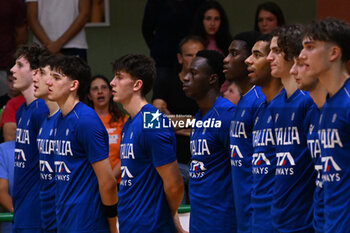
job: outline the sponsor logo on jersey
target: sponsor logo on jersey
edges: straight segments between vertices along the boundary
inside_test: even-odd
[[[193,159],[190,165],[190,176],[193,178],[200,178],[204,176],[205,172],[207,169],[204,165],[204,163],[200,161],[194,160]]]
[[[121,166],[121,180],[120,185],[127,186],[131,186],[132,184],[132,178],[134,178],[134,177],[129,170],[127,166]]]
[[[269,170],[269,166],[271,165],[270,161],[266,156],[264,153],[254,153],[252,156],[252,165],[253,165],[252,169],[252,173],[255,174],[268,174]]]
[[[276,175],[294,175],[294,170],[295,162],[290,152],[278,152],[280,153],[276,153],[277,161]]]
[[[68,167],[64,161],[56,161],[54,162],[55,168],[55,174],[56,172],[55,179],[58,181],[70,181],[70,175],[71,171]]]
[[[236,145],[230,145],[231,153],[231,166],[235,166],[240,167],[242,166],[242,162],[243,156],[238,146]]]
[[[321,173],[322,175],[322,169],[323,169],[322,165],[316,165],[314,166],[316,173],[317,171],[316,185],[317,187],[322,188],[323,188],[323,183]]]
[[[337,164],[332,156],[322,156],[321,159],[321,161],[323,165],[323,169],[322,180],[325,182],[329,182],[340,181],[341,178],[340,173],[342,171],[341,167]]]
[[[20,168],[25,168],[26,162],[27,161],[26,158],[25,154],[23,150],[18,148],[15,148],[15,167]]]
[[[43,180],[52,180],[53,178],[53,174],[54,172],[48,161],[43,160],[39,160],[40,177]]]

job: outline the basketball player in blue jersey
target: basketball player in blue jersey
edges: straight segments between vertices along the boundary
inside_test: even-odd
[[[305,36],[303,40],[303,48],[299,57],[305,65],[305,72],[307,76],[318,77],[319,81],[326,89],[328,93],[325,105],[321,112],[318,134],[321,145],[321,150],[322,174],[324,193],[324,214],[325,221],[324,228],[324,232],[349,232],[350,212],[348,207],[350,204],[350,190],[349,186],[350,172],[350,161],[348,157],[350,149],[350,83],[346,67],[346,63],[350,57],[350,28],[349,24],[334,18],[329,18],[311,24],[306,30]]]
[[[232,175],[234,198],[236,208],[237,222],[237,228],[238,232],[251,232],[252,222],[252,210],[250,197],[252,189],[252,184],[253,180],[252,173],[252,156],[253,152],[252,141],[252,134],[253,124],[258,106],[264,101],[264,97],[259,87],[252,84],[248,75],[247,66],[244,61],[251,53],[251,49],[260,33],[252,31],[237,34],[234,38],[229,48],[229,54],[224,60],[224,71],[226,80],[234,80],[242,91],[242,96],[231,119],[230,134],[230,152]]]
[[[54,134],[54,127],[55,121],[60,112],[57,103],[52,101],[48,100],[48,87],[46,83],[49,79],[51,70],[49,64],[49,59],[55,59],[54,56],[45,56],[40,58],[40,66],[38,71],[33,76],[34,92],[34,96],[44,100],[49,110],[49,114],[43,122],[40,128],[37,138],[37,142],[39,153],[40,183],[40,192],[41,222],[43,232],[48,233],[53,233],[57,232],[56,218],[55,197],[56,190],[55,183],[55,174],[54,153],[55,143],[53,138]]]
[[[42,55],[48,55],[47,51],[34,44],[29,46],[24,46],[18,49],[16,53],[16,64],[11,68],[14,78],[13,82],[15,88],[21,91],[26,101],[16,112],[16,121],[17,125],[15,155],[14,186],[13,191],[14,219],[13,232],[34,233],[41,233],[41,212],[39,196],[40,176],[38,167],[39,161],[39,154],[36,141],[41,124],[48,114],[48,109],[43,100],[34,96],[34,88],[32,78],[38,72],[39,64],[39,57]]]
[[[301,59],[299,57],[294,59],[294,64],[291,69],[290,72],[295,78],[299,89],[309,92],[311,98],[313,99],[314,103],[309,111],[308,115],[309,119],[309,124],[307,136],[307,140],[308,148],[310,152],[314,165],[316,173],[316,186],[314,194],[313,205],[313,225],[315,232],[320,233],[324,232],[324,205],[323,201],[324,197],[322,176],[322,171],[321,150],[320,141],[318,136],[319,124],[321,109],[325,102],[327,94],[327,90],[322,86],[317,77],[313,76],[309,76],[306,72],[306,67]]]
[[[121,142],[121,180],[119,194],[118,212],[119,230],[124,233],[183,232],[177,213],[177,209],[183,197],[184,186],[177,163],[175,150],[176,146],[174,130],[169,125],[169,120],[153,106],[147,103],[145,96],[152,88],[156,73],[154,61],[150,58],[143,55],[130,55],[123,56],[115,61],[113,65],[115,76],[111,83],[114,101],[120,103],[130,116],[123,128]]]
[[[302,48],[302,27],[297,25],[291,25],[282,27],[273,32],[273,37],[270,44],[270,52],[267,58],[270,63],[271,71],[271,75],[276,78],[280,78],[284,88],[284,94],[278,96],[271,105],[273,124],[276,140],[276,156],[277,162],[276,173],[273,196],[273,203],[271,211],[274,227],[279,232],[313,232],[312,222],[313,212],[312,214],[313,195],[315,187],[315,174],[311,156],[307,147],[307,131],[309,124],[307,120],[307,114],[313,103],[309,95],[301,90],[297,89],[297,84],[290,70],[294,63],[293,58],[298,56]]]
[[[281,93],[282,85],[281,80],[271,76],[271,72],[270,65],[267,59],[270,50],[269,48],[271,35],[265,34],[258,38],[252,49],[252,54],[244,61],[248,66],[248,70],[251,83],[260,87],[265,97],[265,101],[259,106],[254,120],[252,145],[253,145],[252,165],[253,185],[251,196],[251,203],[253,211],[252,218],[252,228],[251,232],[264,233],[275,232],[272,222],[271,209],[273,201],[273,188],[275,179],[276,159],[276,152],[275,148],[276,140],[274,133],[272,117],[270,107],[278,96],[285,92]]]
[[[84,84],[87,84],[90,77],[90,69],[86,63],[77,57],[71,57],[59,56],[55,59],[50,60],[49,64],[51,68],[50,79],[46,82],[49,88],[48,95],[48,100],[57,102],[61,112],[58,116],[54,128],[55,152],[54,168],[56,184],[56,210],[57,232],[62,233],[68,232],[73,233],[117,232],[116,226],[117,202],[116,180],[113,176],[108,157],[108,134],[104,126],[95,111],[79,101],[81,94],[85,93]]]
[[[223,56],[216,51],[204,50],[198,52],[196,56],[191,63],[190,68],[190,72],[185,76],[183,84],[183,89],[186,95],[196,101],[200,110],[195,116],[195,125],[192,127],[190,139],[190,147],[192,156],[191,160],[190,169],[189,195],[191,204],[190,229],[190,233],[219,232],[227,233],[232,232],[236,232],[236,222],[233,195],[230,163],[229,154],[229,131],[230,123],[233,112],[235,106],[228,100],[220,97],[219,88],[224,81],[224,76],[222,72]]]

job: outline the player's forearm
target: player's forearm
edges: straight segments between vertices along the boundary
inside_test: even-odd
[[[16,130],[17,126],[16,123],[12,122],[6,122],[5,124],[4,122],[3,129],[3,135],[4,141],[14,141],[16,136]]]
[[[168,204],[171,210],[172,215],[174,218],[176,214],[179,206],[183,197],[184,189],[184,185],[182,179],[180,181],[175,184],[169,187],[164,187],[164,191],[167,199]]]
[[[27,36],[28,34],[27,29],[27,25],[22,25],[24,26],[18,27],[16,29],[16,45],[18,45],[25,44],[27,41]]]
[[[114,211],[110,209],[114,207],[116,212],[116,205],[118,201],[117,194],[117,190],[116,181],[113,177],[109,182],[99,182],[99,189],[102,202],[104,206],[104,210],[106,214],[109,225],[110,232],[112,233],[116,233],[117,231],[116,225],[117,217],[109,217],[108,215],[112,213],[109,213]]]
[[[27,3],[27,18],[28,24],[30,28],[33,33],[44,46],[51,42],[49,38],[42,27],[39,21],[38,20],[38,7],[37,2],[31,2]]]
[[[119,161],[115,166],[112,171],[113,175],[116,179],[119,179],[121,175],[121,162]]]
[[[110,177],[112,178],[108,181],[103,182],[99,182],[99,189],[102,202],[105,205],[112,205],[116,204],[118,200],[117,195],[117,186],[116,181],[114,177]]]
[[[77,17],[70,26],[62,35],[57,41],[60,45],[62,47],[78,33],[81,31],[87,22],[89,18],[90,8],[90,2],[86,0],[79,0],[83,2],[79,4],[79,14]]]
[[[12,212],[13,212],[12,198],[11,197],[7,192],[2,192],[1,190],[0,195],[0,205],[4,207],[7,211]]]

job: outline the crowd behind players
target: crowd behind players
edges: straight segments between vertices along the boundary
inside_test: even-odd
[[[225,53],[215,40],[216,30],[221,26],[214,23],[223,16],[219,8],[203,8],[203,26],[207,34],[186,36],[180,43],[178,57],[182,69],[175,69],[169,80],[158,80],[155,84],[153,102],[155,107],[147,103],[145,96],[153,87],[158,69],[154,60],[144,55],[130,54],[118,58],[113,64],[115,76],[110,84],[104,76],[98,75],[91,79],[89,66],[80,58],[54,54],[35,44],[20,47],[16,53],[16,63],[11,69],[14,88],[20,91],[25,102],[16,113],[16,131],[15,142],[1,144],[1,205],[14,214],[13,232],[118,232],[116,225],[118,219],[120,232],[185,232],[180,223],[177,208],[181,202],[191,204],[190,232],[347,232],[350,215],[348,208],[349,190],[346,152],[350,149],[348,139],[350,131],[349,121],[350,89],[346,64],[350,57],[350,25],[333,17],[306,25],[285,25],[277,13],[257,8],[259,31],[242,32],[234,36]],[[188,127],[179,127],[181,121],[196,122]],[[121,104],[129,117],[124,114],[115,103]],[[5,160],[14,152],[15,161]],[[274,19],[274,24],[268,30],[266,24]],[[214,24],[204,22],[212,17]],[[188,107],[181,109],[182,102]],[[94,110],[85,105],[85,100]]]

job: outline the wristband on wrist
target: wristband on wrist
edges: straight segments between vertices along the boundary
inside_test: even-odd
[[[107,218],[111,218],[116,217],[118,213],[117,208],[117,204],[119,203],[117,203],[113,205],[104,205],[103,203],[103,208],[106,216]]]

